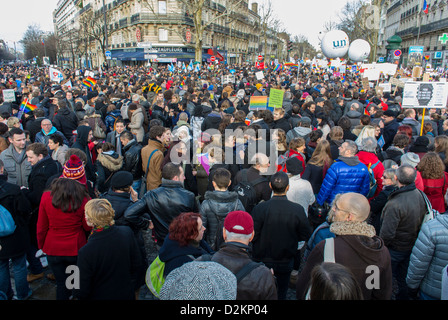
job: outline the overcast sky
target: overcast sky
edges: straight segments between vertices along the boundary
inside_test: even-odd
[[[275,16],[281,21],[288,32],[293,35],[297,35],[301,34],[307,37],[310,43],[319,49],[319,32],[323,30],[324,23],[328,21],[336,21],[338,12],[348,0],[316,0],[312,1],[306,0],[271,0],[273,5]],[[44,31],[53,31],[52,11],[56,8],[58,0],[3,0],[1,5],[2,13],[2,17],[0,20],[0,39],[3,39],[10,47],[14,47],[14,42],[18,43],[21,39],[29,24],[36,24]],[[250,3],[255,2],[261,3],[268,0],[250,0]]]

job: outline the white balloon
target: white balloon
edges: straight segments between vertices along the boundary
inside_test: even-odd
[[[347,35],[344,31],[338,30],[333,30],[326,33],[322,39],[321,44],[321,48],[324,55],[328,58],[332,59],[344,56],[347,52],[349,48],[349,39]]]
[[[369,43],[366,41],[362,39],[355,39],[350,45],[348,52],[349,59],[355,62],[361,62],[368,58],[369,57],[371,48]]]

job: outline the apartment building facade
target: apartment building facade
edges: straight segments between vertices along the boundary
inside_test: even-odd
[[[77,66],[97,67],[107,60],[110,65],[144,65],[149,62],[164,63],[189,62],[195,59],[195,46],[196,41],[193,11],[179,0],[60,0],[54,14],[55,33],[60,40],[59,62]],[[202,24],[205,28],[203,33],[202,52],[202,62],[210,61],[212,55],[223,62],[232,63],[254,62],[261,51],[260,44],[260,19],[256,2],[250,6],[248,0],[206,0],[202,12]],[[286,51],[286,45],[273,31],[268,34],[269,54],[277,57]],[[107,32],[102,32],[106,28]]]

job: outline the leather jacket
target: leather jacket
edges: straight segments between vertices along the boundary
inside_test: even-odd
[[[135,139],[122,148],[122,152],[124,157],[123,170],[130,172],[133,176],[133,180],[139,180],[143,175],[142,163],[141,152],[142,147]]]
[[[144,213],[148,212],[153,223],[155,235],[158,245],[162,245],[164,240],[168,233],[169,225],[173,219],[183,212],[199,212],[199,208],[193,193],[183,188],[182,182],[162,179],[162,185],[158,188],[148,191],[142,198],[127,209],[124,215],[127,222],[132,226],[143,229],[147,229],[149,225],[149,220],[144,218]]]

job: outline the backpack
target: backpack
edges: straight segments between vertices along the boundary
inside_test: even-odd
[[[157,256],[148,268],[146,273],[145,280],[147,286],[151,293],[159,299],[160,291],[164,284],[166,279],[164,274],[165,266],[165,262],[160,260],[159,256]],[[191,255],[187,255],[193,260],[195,260],[195,257]]]
[[[287,160],[293,157],[298,157],[299,155],[300,154],[296,154],[290,155],[290,151],[288,151],[278,157],[277,161],[277,165],[282,167],[277,171],[285,171],[286,173],[286,164]],[[299,159],[302,163],[304,162]]]
[[[5,237],[10,235],[14,233],[16,226],[15,222],[11,214],[6,208],[1,205],[0,206],[0,237]]]
[[[375,164],[369,164],[368,169],[370,181],[370,185],[369,190],[367,197],[369,199],[373,197],[377,189],[377,182],[374,176],[374,174],[373,169],[380,163],[379,159]]]
[[[245,208],[246,212],[250,213],[253,208],[258,202],[257,195],[254,186],[267,180],[263,176],[250,182],[247,179],[247,172],[248,168],[241,171],[242,179],[238,184],[234,186],[233,191],[237,192],[239,198]]]
[[[256,262],[251,260],[251,261],[246,264],[236,273],[234,273],[237,280],[237,285],[243,279],[253,270],[262,265],[265,265],[261,262]],[[201,261],[212,261],[211,259],[212,255],[207,254],[200,257]]]

